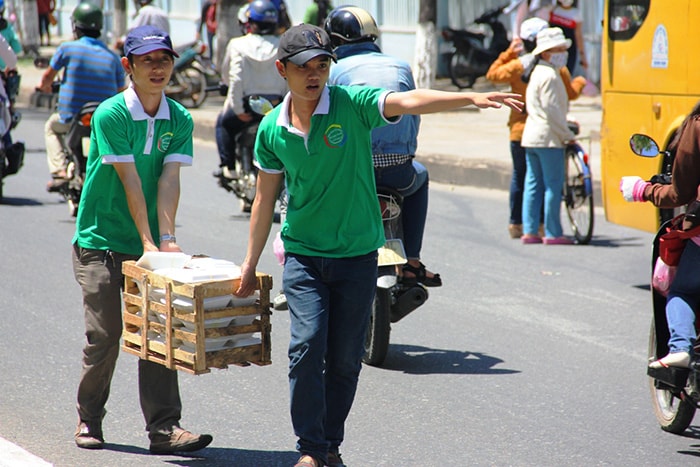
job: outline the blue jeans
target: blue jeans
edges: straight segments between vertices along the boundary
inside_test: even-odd
[[[244,128],[250,124],[239,119],[232,109],[229,107],[223,110],[217,117],[215,128],[215,137],[219,154],[221,167],[226,166],[231,169],[235,169],[236,147],[236,137]]]
[[[375,168],[375,179],[377,186],[383,186],[395,189],[404,197],[402,216],[403,240],[407,258],[419,260],[422,247],[422,242],[427,215],[428,203],[428,189],[429,179],[427,169],[414,160],[399,165],[381,168]]]
[[[675,278],[671,285],[667,299],[666,314],[670,334],[669,347],[669,353],[684,352],[690,352],[696,339],[694,310],[700,305],[700,247],[689,239],[682,254]]]
[[[562,237],[562,229],[560,217],[560,211],[564,178],[564,171],[565,155],[564,148],[526,148],[527,171],[525,181],[525,188],[523,202],[523,233],[530,235],[537,235],[539,225],[540,211],[544,205],[544,220],[545,236],[549,238]]]
[[[297,450],[324,460],[328,451],[336,452],[344,437],[344,424],[354,399],[364,351],[364,343],[377,279],[377,251],[368,254],[349,258],[330,258],[305,256],[288,253],[284,264],[283,285],[289,307],[291,323],[291,336],[288,353],[289,358],[290,408],[293,427],[298,440]]]

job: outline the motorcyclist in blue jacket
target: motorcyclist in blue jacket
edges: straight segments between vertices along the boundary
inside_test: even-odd
[[[403,209],[403,226],[404,242],[408,263],[403,266],[402,282],[410,284],[417,282],[429,287],[442,286],[441,276],[427,270],[420,260],[420,255],[428,205],[428,173],[426,168],[415,160],[420,117],[416,115],[404,115],[399,123],[372,130],[372,147],[376,185],[393,188],[404,196]],[[331,69],[328,84],[343,85],[359,85],[383,88],[398,91],[405,91],[416,89],[411,69],[406,62],[382,53],[375,42],[379,35],[379,30],[373,17],[366,10],[351,6],[342,6],[330,12],[324,25],[331,38],[338,61]]]

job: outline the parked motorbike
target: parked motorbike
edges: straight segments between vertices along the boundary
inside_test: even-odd
[[[23,164],[25,151],[25,146],[23,142],[12,142],[10,135],[10,131],[18,125],[21,119],[21,113],[15,109],[15,102],[19,89],[21,77],[15,70],[7,73],[0,73],[5,92],[5,96],[0,96],[0,105],[7,107],[9,112],[9,127],[6,128],[6,132],[0,144],[0,202],[3,198],[3,180],[6,176],[17,174]]]
[[[167,96],[179,102],[187,108],[196,108],[202,105],[207,96],[207,91],[218,90],[218,85],[214,88],[211,80],[218,84],[219,79],[215,72],[210,66],[206,66],[204,56],[207,46],[202,41],[197,41],[175,48],[180,57],[175,59],[171,80],[165,90]]]
[[[489,67],[496,59],[500,53],[507,49],[510,43],[505,26],[498,19],[508,4],[488,10],[475,19],[472,26],[486,25],[491,31],[490,36],[472,27],[462,30],[447,28],[442,29],[442,36],[444,40],[453,44],[452,51],[447,54],[449,73],[452,83],[460,89],[472,87],[477,78],[485,75]]]
[[[244,97],[244,109],[255,118],[242,130],[236,135],[236,142],[235,169],[232,174],[233,178],[226,177],[224,173],[215,173],[220,186],[232,193],[241,200],[242,211],[249,213],[251,210],[256,191],[257,169],[253,162],[254,157],[253,151],[258,128],[263,116],[282,100],[283,96],[275,95],[253,95]]]
[[[399,321],[426,302],[428,295],[427,288],[418,283],[409,285],[403,283],[400,279],[397,268],[407,262],[406,254],[403,247],[402,214],[403,197],[400,193],[393,189],[385,187],[377,187],[378,196],[385,233],[386,242],[384,246],[379,249],[377,286],[371,312],[369,326],[365,341],[365,353],[362,360],[367,364],[377,366],[383,363],[387,355],[390,341],[391,324]]]
[[[700,406],[700,353],[700,343],[696,342],[690,368],[669,367],[660,369],[648,368],[647,371],[652,399],[653,410],[662,430],[676,434],[682,434],[690,425],[696,411]],[[653,313],[650,333],[648,354],[650,362],[669,354],[668,341],[670,336],[666,315],[666,297],[655,287],[651,287]],[[663,157],[663,172],[652,177],[651,183],[671,184],[673,158],[674,154],[668,151],[660,151],[657,143],[650,137],[640,134],[634,134],[630,140],[630,145],[634,153],[643,157]],[[659,239],[673,220],[668,217],[674,213],[671,209],[661,213],[662,224],[653,241],[652,259],[651,264],[653,276],[659,254]],[[700,333],[700,320],[695,320],[696,332]]]

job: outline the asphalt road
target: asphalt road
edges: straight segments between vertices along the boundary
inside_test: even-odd
[[[507,237],[507,194],[501,191],[433,184],[423,261],[442,275],[445,286],[432,290],[428,303],[393,326],[391,350],[383,368],[364,367],[358,395],[347,425],[344,458],[349,466],[605,466],[697,465],[700,448],[698,421],[683,437],[662,433],[654,420],[645,373],[646,349],[651,315],[648,272],[651,235],[606,223],[598,211],[593,242],[587,246],[524,245]],[[75,394],[84,337],[79,289],[72,276],[69,247],[75,225],[64,203],[43,189],[48,177],[43,148],[42,127],[46,114],[27,112],[16,136],[27,141],[29,151],[22,172],[5,180],[5,201],[0,211],[0,436],[55,466],[292,466],[297,457],[287,407],[286,351],[289,324],[287,312],[273,313],[272,366],[232,368],[198,376],[180,374],[185,428],[214,434],[211,447],[191,456],[150,456],[136,386],[136,357],[121,353],[104,422],[107,449],[94,452],[76,449],[72,437],[76,421]],[[248,223],[232,196],[216,186],[210,174],[217,162],[212,146],[197,144],[195,167],[183,169],[183,188],[177,224],[178,242],[188,251],[241,262],[245,249]],[[272,274],[278,288],[281,273],[270,248],[263,256],[259,270]],[[7,453],[0,452],[0,465],[30,465],[7,463]]]

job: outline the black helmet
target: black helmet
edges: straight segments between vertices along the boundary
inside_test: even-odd
[[[352,6],[343,6],[332,10],[325,21],[324,28],[331,38],[334,47],[347,43],[363,41],[374,41],[379,37],[380,33],[376,22],[369,12],[361,8]]]
[[[261,23],[277,24],[279,15],[279,12],[275,4],[268,0],[255,0],[249,4],[247,16],[250,21]]]
[[[101,31],[103,24],[103,14],[101,9],[97,6],[87,1],[83,1],[77,5],[77,6],[73,11],[71,18],[74,28],[86,30]]]

